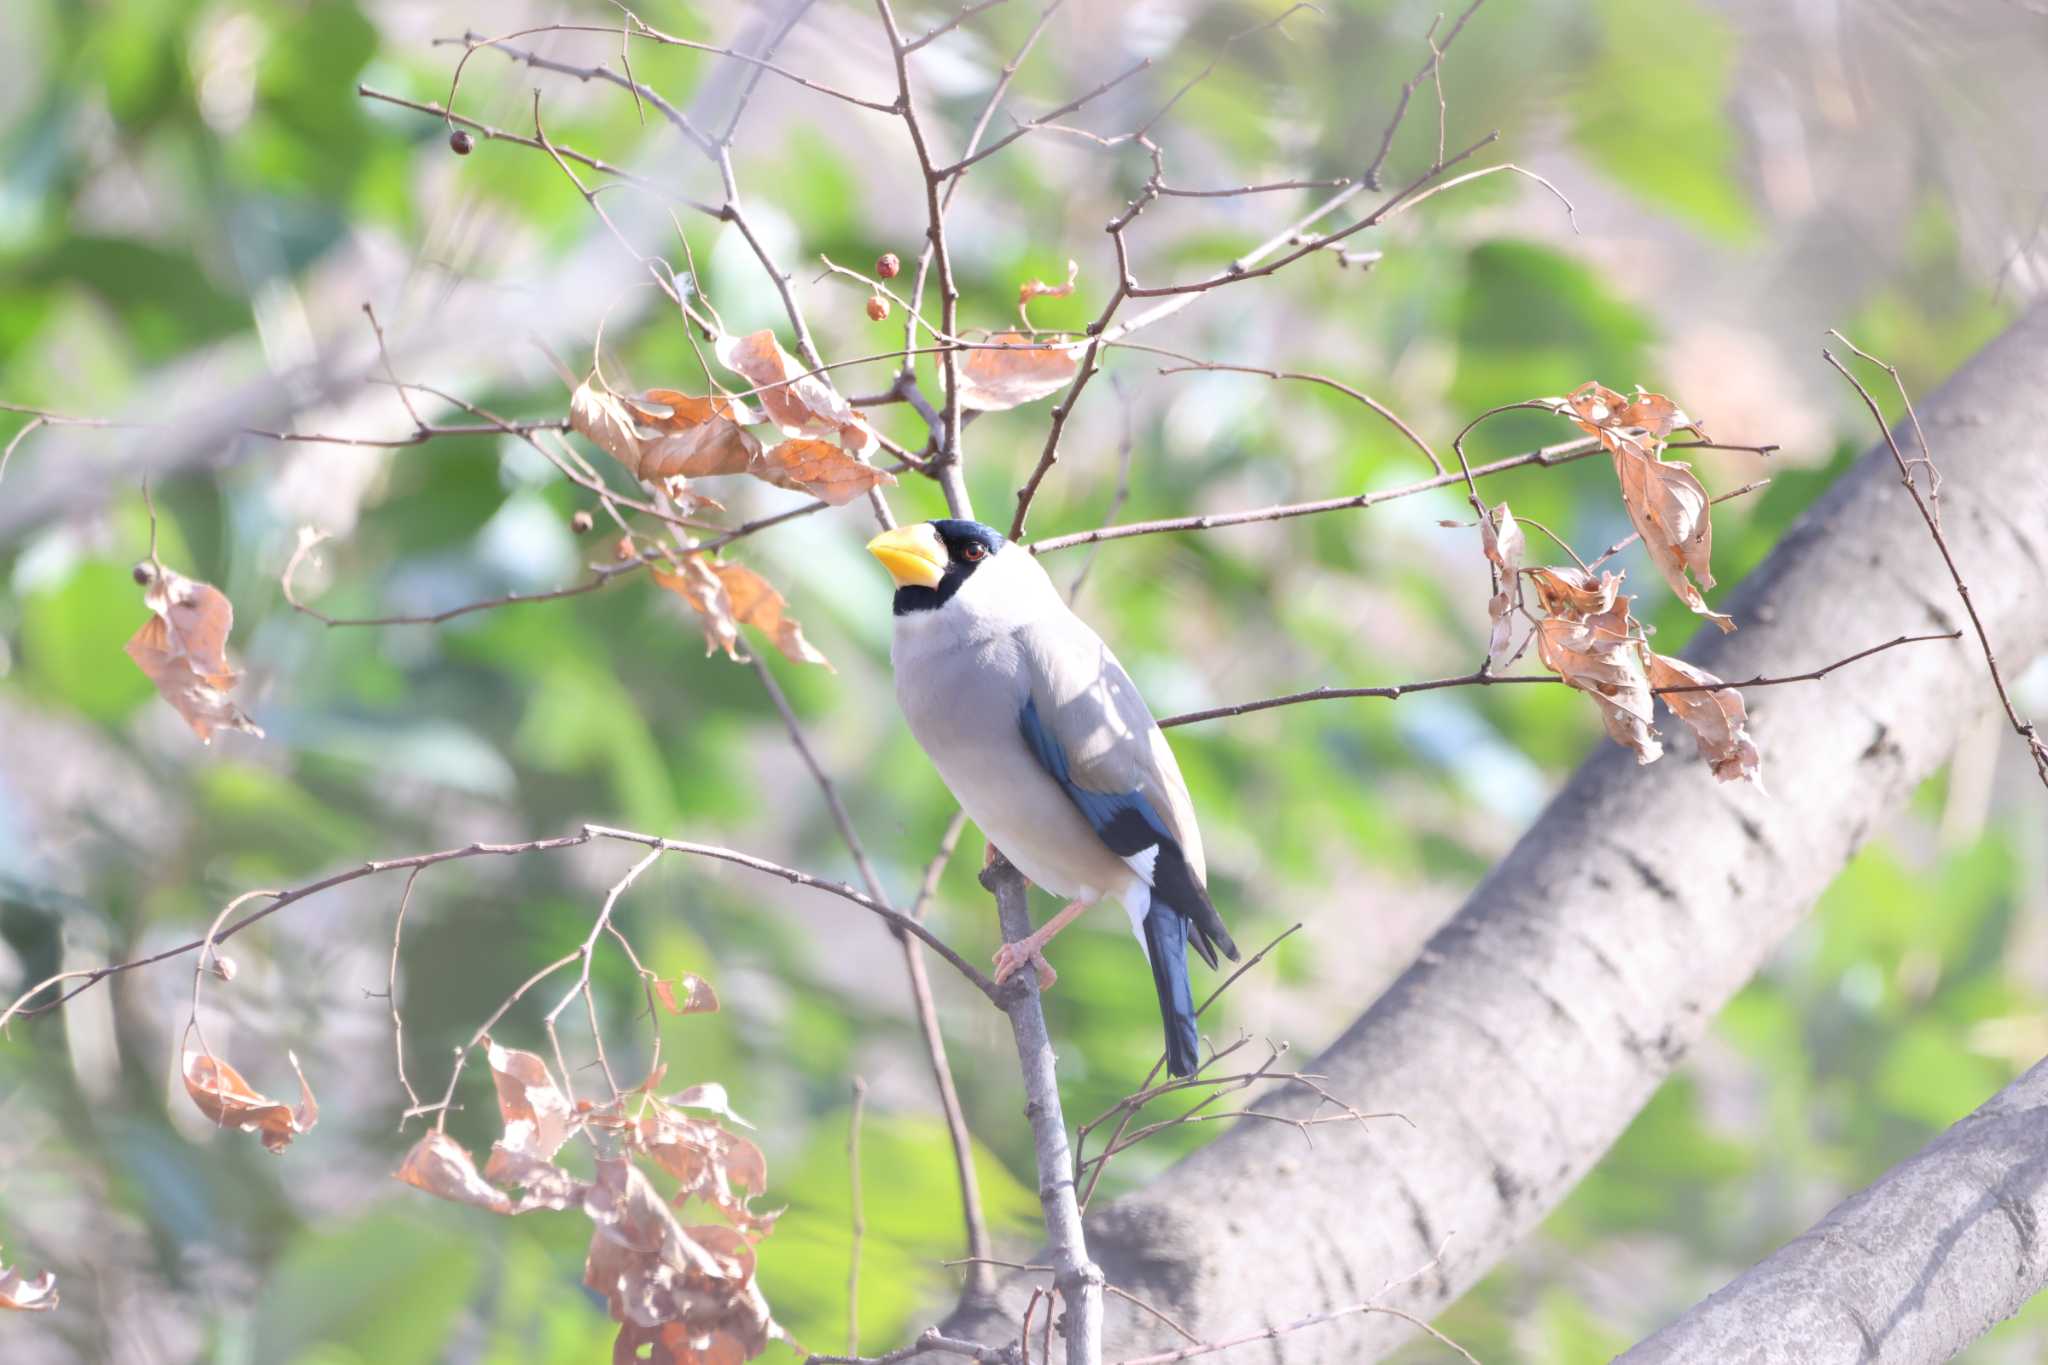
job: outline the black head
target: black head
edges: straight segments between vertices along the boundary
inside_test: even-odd
[[[961,519],[943,519],[899,528],[876,537],[867,547],[889,570],[897,585],[894,601],[895,615],[935,609],[951,599],[979,566],[998,554],[1007,542],[1001,534],[985,524]]]

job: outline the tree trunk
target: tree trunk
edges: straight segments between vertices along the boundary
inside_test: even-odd
[[[2048,1282],[2048,1250],[2039,1233],[2048,1215],[2048,1062],[2041,1063],[1917,1154],[1829,1213],[1821,1222],[1622,1357],[1622,1365],[1671,1365],[1702,1360],[1754,1365],[1888,1365],[1947,1360],[1994,1323],[2011,1315]]]
[[[1733,993],[1749,979],[1876,826],[1896,811],[1994,701],[1981,652],[1968,639],[1900,648],[1816,682],[1750,691],[1747,698],[1770,789],[1716,784],[1680,734],[1663,761],[1640,768],[1622,748],[1604,743],[1414,963],[1314,1065],[1332,1092],[1365,1110],[1396,1110],[1412,1119],[1319,1127],[1313,1151],[1284,1125],[1245,1123],[1088,1220],[1088,1249],[1107,1277],[1212,1339],[1368,1299],[1444,1254],[1427,1273],[1387,1290],[1381,1302],[1429,1317],[1478,1280],[1592,1168]],[[1883,446],[1868,452],[1790,531],[1727,605],[1742,628],[1726,638],[1704,629],[1687,656],[1726,679],[1801,672],[1887,638],[1965,624],[1959,600]],[[2004,667],[2016,674],[2048,641],[2048,309],[2037,309],[1964,367],[1921,411],[1941,469],[1943,523]],[[1273,1341],[1261,1358],[1281,1362],[1372,1359],[1413,1330],[1395,1318],[1354,1315]],[[1010,1340],[1029,1284],[1009,1281],[997,1309],[964,1310],[948,1330],[984,1340]],[[1113,1300],[1107,1360],[1164,1344],[1159,1325]],[[1282,1090],[1258,1108],[1301,1113],[1309,1107]],[[1329,904],[1323,914],[1349,923],[1372,907]]]

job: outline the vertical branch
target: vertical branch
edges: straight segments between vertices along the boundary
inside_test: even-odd
[[[1071,1154],[1059,1096],[1054,1054],[1034,973],[1022,972],[1012,977],[1002,1002],[1014,1034],[1027,1099],[1025,1112],[1032,1131],[1047,1244],[1056,1289],[1066,1302],[1066,1365],[1100,1365],[1104,1276],[1089,1258],[1075,1191]],[[1007,860],[997,857],[981,875],[982,884],[995,896],[1005,941],[1016,942],[1031,931],[1025,879]]]
[[[957,335],[959,288],[954,275],[945,232],[945,209],[941,196],[942,173],[934,161],[912,98],[907,62],[908,50],[889,0],[875,0],[891,49],[899,90],[896,107],[908,129],[923,177],[928,219],[927,246],[937,272],[941,302],[941,332],[949,340]],[[962,424],[957,349],[949,344],[938,353],[942,387],[939,430],[935,433],[938,449],[930,467],[940,483],[953,516],[970,516],[962,471]]]

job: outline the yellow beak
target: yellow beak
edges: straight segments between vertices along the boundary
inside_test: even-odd
[[[873,538],[866,547],[887,569],[898,586],[937,587],[947,570],[949,556],[938,534],[930,523],[918,523],[887,531]]]

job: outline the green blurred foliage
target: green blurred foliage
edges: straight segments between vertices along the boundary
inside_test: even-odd
[[[644,581],[421,629],[329,630],[285,607],[275,582],[293,531],[269,492],[295,451],[239,439],[155,488],[159,555],[231,594],[265,741],[197,749],[120,650],[143,616],[130,568],[151,542],[143,501],[124,477],[92,512],[0,545],[0,724],[31,726],[82,775],[0,792],[0,992],[63,969],[182,943],[234,895],[432,846],[545,836],[596,820],[746,847],[849,881],[856,872],[752,673],[705,652],[679,604]],[[488,140],[458,163],[438,121],[357,97],[357,81],[439,101],[454,61],[393,3],[135,1],[10,12],[26,61],[0,141],[0,398],[78,413],[123,414],[161,367],[251,350],[366,248],[399,246],[446,288],[529,287],[602,232],[545,155]],[[179,963],[0,1040],[0,1121],[34,1138],[33,1180],[0,1174],[0,1243],[90,1305],[101,1256],[179,1304],[192,1358],[226,1361],[580,1361],[602,1357],[611,1331],[579,1280],[586,1226],[447,1208],[383,1179],[404,1149],[382,991],[397,884],[372,883],[239,941],[243,977],[211,993],[239,1065],[271,1084],[294,1046],[329,1104],[322,1125],[282,1160],[196,1126],[162,1071],[189,984]],[[1705,1063],[1685,1066],[1522,1255],[1446,1314],[1442,1326],[1486,1360],[1600,1359],[1806,1225],[1811,1198],[1864,1182],[2015,1075],[2042,987],[2012,967],[2040,857],[2017,813],[1995,808],[1957,841],[1938,834],[1951,794],[1937,779],[1914,814],[1857,858],[1798,937],[1725,1013]],[[759,1129],[782,1219],[759,1270],[781,1320],[814,1349],[842,1344],[850,1221],[847,1077],[868,1075],[861,1341],[890,1345],[946,1304],[960,1209],[893,943],[849,909],[732,870],[668,861],[645,876],[618,915],[652,968],[708,976],[728,1005],[716,1016],[648,1021],[630,968],[600,959],[599,998],[637,1065],[658,1028],[673,1085],[718,1079]],[[1360,1008],[1331,964],[1422,932],[1407,905],[1461,896],[1600,735],[1593,712],[1561,688],[1285,709],[1174,734],[1209,839],[1215,892],[1247,949],[1306,921],[1248,989],[1309,1002],[1302,1057]],[[1599,380],[1656,387],[1674,321],[1650,285],[1581,250],[1503,175],[1448,196],[1358,244],[1387,251],[1370,273],[1318,259],[1209,303],[1163,345],[1356,380],[1416,419],[1437,447],[1483,409]],[[1483,645],[1479,563],[1451,493],[1256,534],[1133,539],[1103,550],[1081,602],[1162,712],[1330,681],[1384,682],[1464,670]],[[1752,249],[1771,229],[1750,195],[1728,102],[1738,39],[1707,7],[1601,4],[1483,10],[1446,66],[1447,146],[1545,124],[1660,227]],[[1415,450],[1340,394],[1235,375],[1157,375],[1165,360],[1119,355],[1033,517],[1039,533],[1099,523],[1119,483],[1114,412],[1134,414],[1126,521],[1395,484],[1418,476]],[[1352,175],[1426,51],[1427,6],[1343,3],[1291,41],[1222,41],[1282,7],[1198,3],[1129,108],[1153,108],[1216,59],[1167,124],[1177,183]],[[418,611],[557,584],[610,547],[560,530],[586,499],[506,442],[468,437],[386,456],[348,535],[328,547],[318,605],[337,616]],[[889,708],[886,618],[856,505],[747,546],[840,672],[771,665],[838,775],[891,893],[906,899],[954,808]],[[449,1054],[525,975],[580,942],[601,887],[625,865],[616,853],[449,865],[420,879],[398,986],[416,1084],[437,1096]],[[1115,267],[1100,226],[1144,180],[1141,154],[1082,163],[1017,153],[976,169],[957,263],[968,328],[1012,326],[1018,283],[1082,267],[1077,295],[1033,304],[1039,326],[1084,326]],[[864,271],[883,249],[916,259],[901,146],[882,157],[773,80],[737,144],[740,181],[801,284],[819,255]],[[1112,913],[1063,937],[1049,1009],[1071,1121],[1093,1117],[1134,1087],[1158,1052],[1157,1016],[1139,957]],[[1932,192],[1914,212],[1895,268],[1856,294],[1847,330],[1925,390],[2010,314],[1968,270],[1952,214]],[[1029,1246],[1036,1177],[1001,1022],[935,970],[990,1217],[1010,1247]],[[654,112],[478,53],[465,74],[465,108],[517,131],[542,84],[553,138],[717,192]],[[1834,440],[1771,469],[1772,486],[1716,516],[1716,570],[1727,585],[1753,566],[1866,439],[1848,406]],[[1142,223],[1147,283],[1209,273],[1306,199],[1164,202]],[[1505,476],[1494,495],[1592,549],[1626,530],[1601,462]],[[735,328],[786,325],[755,264],[703,218],[681,219],[705,291]],[[968,481],[986,516],[1006,510],[1045,433],[1039,405],[977,420]],[[702,385],[690,339],[665,317],[622,308],[605,359],[641,384]],[[1035,7],[1003,6],[959,44],[981,83],[930,99],[954,146]],[[971,958],[993,941],[972,832],[941,880],[933,924]],[[828,355],[850,358],[899,343],[901,317],[869,325],[856,287],[805,290]],[[635,74],[689,109],[719,70],[704,54],[635,50]],[[1540,413],[1491,419],[1466,442],[1475,463],[1574,435]],[[21,1326],[86,1361],[121,1357],[114,1323],[81,1311]],[[33,814],[61,800],[85,873],[52,879],[28,849]],[[1424,83],[1386,169],[1399,187],[1435,156],[1434,90]],[[1178,1127],[1112,1166],[1103,1198],[1142,1180],[1221,1125]],[[1075,94],[1073,55],[1048,52],[1019,72],[1015,109],[1046,109]],[[508,415],[554,415],[562,397],[552,378],[464,395]],[[450,1128],[477,1150],[495,1135],[487,1077],[470,1069]],[[1644,617],[1682,641],[1694,619],[1629,558]],[[55,429],[29,437],[0,493],[71,449]],[[560,553],[508,564],[498,538],[545,523]],[[1209,1034],[1265,1033],[1266,1016],[1226,996]],[[497,1027],[530,1045],[548,1002],[525,999]],[[899,517],[936,514],[937,493],[910,480],[893,497]],[[538,264],[507,283],[468,232]],[[662,22],[707,39],[726,29],[687,6]],[[1659,1283],[1614,1288],[1644,1246]],[[922,441],[914,413],[877,410],[898,439]],[[2039,1342],[2035,1313],[1987,1341]],[[441,33],[491,19],[444,4]],[[1716,489],[1752,466],[1701,462]],[[247,108],[221,107],[240,61]],[[607,37],[563,51],[611,60]],[[1088,551],[1048,561],[1070,582]],[[820,72],[867,90],[876,71]],[[1675,395],[1709,419],[1718,395]],[[886,386],[876,366],[841,387]]]

